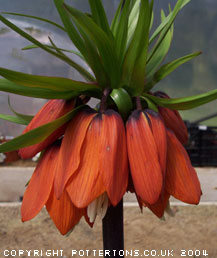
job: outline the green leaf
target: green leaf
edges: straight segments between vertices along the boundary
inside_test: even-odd
[[[18,16],[30,18],[42,21],[50,24],[53,25],[62,30],[65,31],[65,28],[58,24],[54,22],[44,18],[35,16],[28,15],[24,14],[9,12],[3,12],[1,13],[15,16]]]
[[[113,36],[109,26],[108,19],[107,19],[105,11],[103,6],[101,0],[89,0],[89,4],[91,9],[92,15],[92,17],[95,22],[109,37],[113,38]]]
[[[112,99],[118,108],[119,112],[124,120],[126,120],[128,117],[133,108],[133,106],[131,98],[125,89],[121,88],[117,89],[113,89],[113,90],[110,95]]]
[[[0,19],[2,22],[20,35],[36,45],[40,48],[53,55],[75,68],[81,75],[89,81],[95,81],[95,80],[92,75],[81,66],[71,60],[63,58],[63,56],[56,52],[51,50],[50,48],[40,42],[24,31],[12,23],[1,15],[0,14]]]
[[[98,51],[86,34],[86,32],[82,33],[83,37],[83,39],[81,36],[78,32],[71,20],[69,16],[69,14],[63,7],[64,0],[54,0],[55,3],[64,25],[70,38],[74,44],[84,57],[84,58],[94,73],[97,81],[102,88],[107,83],[106,79],[107,75],[106,75],[102,65],[101,64],[101,59],[98,53]],[[92,20],[91,18],[88,19]]]
[[[153,101],[146,97],[142,96],[141,95],[141,100],[144,100],[148,108],[155,111],[156,112],[158,112],[158,109],[156,105]]]
[[[177,59],[169,63],[164,65],[154,74],[153,78],[149,81],[145,87],[146,91],[150,90],[153,86],[161,80],[163,79],[171,73],[180,66],[185,63],[196,57],[202,53],[200,52],[196,52],[191,54],[190,54],[183,57]]]
[[[112,21],[111,26],[111,30],[114,36],[116,35],[117,27],[118,27],[119,19],[121,11],[123,4],[123,0],[120,0],[119,6],[118,7],[115,13],[115,15]]]
[[[182,98],[169,99],[165,98],[159,98],[149,94],[142,94],[146,97],[152,100],[156,105],[169,108],[171,109],[180,110],[186,110],[194,108],[205,104],[217,99],[217,90],[213,90],[206,93],[201,94],[193,96]]]
[[[90,43],[90,39],[89,41],[86,40],[87,36],[84,40],[75,27],[71,20],[69,13],[63,8],[64,0],[54,0],[54,2],[64,25],[67,33],[69,37],[75,46],[80,52],[94,73],[98,82],[99,82],[100,87],[103,83],[101,82],[104,80],[105,76],[104,77],[105,72],[101,69],[102,70],[99,69],[101,61],[99,56],[97,52],[92,46]],[[95,81],[94,78],[93,80],[89,80],[91,81]],[[92,20],[92,17],[88,19]],[[101,73],[101,79],[100,77],[99,73],[100,75]]]
[[[108,86],[110,82],[109,77],[105,71],[99,54],[97,49],[94,43],[82,29],[77,25],[80,32],[84,40],[85,45],[87,54],[86,58],[88,59],[88,63],[92,70],[96,78],[96,80],[99,86],[103,89],[107,87],[107,84]]]
[[[164,26],[158,39],[156,43],[152,49],[151,50],[148,56],[147,62],[149,62],[153,56],[160,46],[163,40],[167,34],[173,23],[177,15],[182,8],[184,3],[185,4],[186,4],[186,0],[178,0],[175,6],[173,11],[172,12],[168,17],[169,17],[168,21],[165,26]],[[167,19],[163,20],[166,21]]]
[[[173,25],[172,25],[170,30],[167,33],[165,37],[162,41],[159,47],[151,59],[148,63],[146,69],[146,81],[149,81],[150,79],[156,71],[159,66],[163,61],[167,54],[171,45],[172,40],[173,36]],[[163,10],[162,11],[162,22],[165,18],[165,16]]]
[[[0,78],[0,91],[2,91],[12,93],[19,95],[37,98],[50,99],[70,99],[74,97],[76,97],[80,95],[79,92],[71,91],[67,91],[59,92],[52,90],[41,88],[33,88],[16,84],[8,80]]]
[[[150,46],[152,43],[156,38],[168,24],[171,18],[172,14],[171,12],[165,19],[157,28],[152,35],[149,41]],[[180,10],[192,0],[183,0],[181,6],[179,10]]]
[[[145,74],[147,54],[148,49],[149,35],[149,28],[151,19],[152,7],[152,1],[150,5],[148,0],[142,0],[141,3],[139,16],[136,28],[132,39],[128,49],[126,55],[123,66],[123,70],[122,83],[124,85],[129,85],[129,91],[135,96],[139,94],[143,91],[144,86]]]
[[[95,84],[76,81],[70,79],[58,77],[52,77],[44,76],[32,75],[19,72],[3,68],[0,68],[0,75],[9,80],[17,84],[21,84],[21,85],[33,88],[36,87],[52,90],[59,92],[70,91],[76,91],[81,92],[91,90],[97,90],[100,88]]]
[[[0,145],[0,152],[4,153],[7,152],[15,150],[29,146],[39,143],[43,141],[57,129],[68,121],[73,118],[73,117],[83,106],[79,106],[65,115],[56,120],[39,127],[30,131],[11,140],[7,142]]]
[[[67,33],[69,37],[72,41],[73,43],[76,47],[82,54],[83,56],[87,56],[84,54],[86,53],[85,48],[85,46],[83,40],[75,28],[75,27],[71,21],[68,14],[64,8],[63,7],[64,0],[54,0],[55,5],[62,21],[66,30]]]
[[[56,48],[59,50],[65,52],[71,53],[76,55],[82,59],[84,60],[84,58],[82,54],[80,52],[72,50],[65,49],[61,48]],[[39,48],[37,45],[33,44],[34,45],[29,45],[21,49],[24,50],[29,50],[37,48]],[[47,47],[52,49],[56,49],[51,45],[49,45],[43,44]]]
[[[131,0],[126,0],[123,8],[121,14],[119,22],[117,26],[117,27],[115,35],[115,42],[119,60],[120,60],[120,63],[122,63],[124,57],[127,44],[128,28],[128,21],[131,9]]]
[[[18,124],[24,125],[28,125],[28,122],[17,116],[6,115],[4,114],[0,114],[0,119],[1,119],[11,122]]]
[[[141,0],[135,0],[135,2],[130,14],[129,18],[128,29],[128,35],[127,44],[128,42],[128,45],[131,40],[137,25],[139,14],[140,8],[140,4]]]
[[[10,98],[8,95],[8,104],[10,109],[16,116],[16,117],[22,121],[22,120],[26,123],[24,124],[29,124],[29,123],[33,118],[34,116],[27,115],[16,112],[12,107],[10,102]]]
[[[68,6],[69,5],[64,4],[64,6],[69,13],[76,24],[79,24],[79,27],[82,28],[83,32],[87,34],[96,45],[98,49],[102,62],[103,65],[106,72],[109,76],[111,80],[111,87],[113,88],[117,87],[118,84],[119,86],[120,74],[120,65],[119,67],[116,51],[114,45],[114,41],[109,38],[105,32],[90,18],[86,15],[72,7]]]

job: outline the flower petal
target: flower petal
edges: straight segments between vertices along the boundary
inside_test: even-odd
[[[167,127],[173,131],[176,136],[182,144],[187,144],[188,142],[188,133],[187,128],[178,111],[176,110],[171,110],[168,108],[159,107],[159,111],[164,120],[166,127]],[[154,95],[161,98],[165,98],[170,99],[170,98],[166,93],[159,91],[158,91],[154,93]]]
[[[141,111],[134,111],[130,117],[127,123],[127,145],[128,153],[130,164],[131,172],[135,189],[137,194],[145,203],[150,204],[154,204],[158,200],[162,190],[163,178],[161,168],[159,163],[158,152],[149,123],[145,114]]]
[[[162,116],[166,126],[167,127],[173,131],[176,136],[182,144],[187,144],[188,142],[188,133],[187,128],[178,111],[176,110],[171,110],[167,108],[161,107],[158,108],[161,115]]]
[[[42,108],[35,116],[30,123],[25,129],[23,132],[23,134],[28,132],[38,127],[55,120],[59,118],[74,108],[75,104],[75,100],[67,101],[57,99],[59,100],[51,100],[46,103]],[[19,150],[19,154],[23,159],[27,159],[32,157],[36,155],[36,154],[44,149],[51,144],[63,134],[65,130],[66,126],[67,125],[63,125],[55,131],[45,140],[43,142],[26,147]]]
[[[80,163],[78,169],[74,173],[68,183],[67,187],[67,191],[74,205],[79,208],[85,208],[94,200],[99,196],[105,192],[105,188],[99,172],[99,157],[100,135],[100,115],[96,115],[93,119],[87,131],[85,139],[81,149],[80,159]]]
[[[102,118],[99,120],[100,124],[100,142],[99,159],[100,167],[99,165],[100,174],[102,178],[109,198],[113,206],[115,206],[119,203],[127,189],[128,181],[128,173],[129,175],[128,164],[127,151],[125,130],[122,118],[116,111],[108,110],[102,114]]]
[[[43,207],[47,201],[49,197],[53,184],[56,165],[56,159],[59,152],[59,145],[53,145],[48,149],[46,150],[43,156],[40,160],[33,174],[29,184],[24,194],[21,210],[22,220],[23,222],[31,219],[37,215]]]
[[[168,151],[167,160],[166,183],[165,187],[167,192],[172,195],[176,198],[184,202],[191,204],[198,204],[200,200],[201,194],[201,189],[199,181],[195,170],[192,166],[189,158],[187,153],[182,145],[175,136],[171,130],[167,130]]]
[[[71,201],[66,191],[64,191],[61,197],[58,201],[54,193],[54,189],[53,188],[52,191],[48,200],[46,204],[46,208],[51,218],[62,235],[66,234],[79,222],[81,218],[85,213],[85,209],[79,209],[74,206]]]
[[[151,122],[151,127],[153,135],[157,148],[158,152],[159,160],[161,167],[162,171],[165,177],[166,169],[167,150],[167,140],[166,129],[163,121],[158,113],[152,110],[146,110],[146,111]]]
[[[93,118],[97,113],[93,110],[89,109],[85,109],[77,114],[70,122],[67,126],[62,143],[57,163],[57,171],[56,173],[54,187],[57,198],[59,199],[68,181],[73,174],[77,169],[80,163],[81,153],[81,148],[84,141],[87,130],[90,123]]]
[[[160,218],[163,217],[165,209],[167,208],[168,203],[170,196],[165,190],[163,196],[161,196],[157,203],[156,203],[153,205],[149,205],[147,206],[156,216]]]

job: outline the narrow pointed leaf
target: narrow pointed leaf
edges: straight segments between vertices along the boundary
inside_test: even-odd
[[[111,26],[111,30],[114,36],[115,34],[116,36],[116,33],[118,25],[120,15],[123,4],[123,0],[120,0],[119,6],[118,7],[115,13],[115,15],[112,21]]]
[[[127,41],[129,45],[130,40],[131,40],[134,33],[135,29],[137,25],[139,14],[141,0],[136,0],[132,9],[129,17],[128,30],[128,37]]]
[[[78,64],[77,64],[71,60],[71,62],[68,62],[70,61],[64,59],[61,55],[52,50],[48,47],[40,42],[24,31],[16,26],[16,25],[12,23],[1,15],[0,16],[0,21],[2,21],[2,22],[20,35],[36,45],[47,52],[68,63],[68,64],[72,66],[85,78],[89,81],[94,81],[94,79],[92,75],[88,72],[81,66]]]
[[[30,18],[42,21],[50,24],[55,26],[64,31],[65,31],[65,28],[58,24],[50,20],[40,17],[23,14],[10,12],[1,12],[4,14],[16,16],[18,16]]]
[[[168,52],[172,41],[173,35],[173,26],[171,26],[171,28],[167,33],[167,34],[159,47],[148,64],[147,63],[146,77],[147,82],[153,75],[158,67],[162,62],[166,56]],[[162,20],[166,19],[165,18],[163,10],[162,13]]]
[[[28,125],[28,122],[25,120],[19,117],[15,116],[8,115],[4,114],[0,114],[0,119],[1,119],[11,122],[18,124],[24,125]]]
[[[64,91],[62,92],[56,91],[49,89],[39,88],[34,88],[26,86],[21,86],[23,85],[16,84],[8,80],[0,78],[0,91],[8,92],[9,93],[13,93],[19,95],[37,98],[50,99],[70,99],[79,95],[80,95],[79,92],[73,91]]]
[[[56,50],[56,52],[60,55],[62,60],[63,60],[70,65],[76,69],[81,75],[88,74],[90,75],[88,79],[90,81],[94,81],[94,78],[80,65],[72,60],[62,52],[62,50],[57,47],[54,43],[52,39],[48,36],[50,43],[51,41],[52,49]]]
[[[92,15],[92,17],[96,24],[100,26],[103,30],[109,37],[113,37],[112,33],[111,32],[104,8],[102,4],[101,0],[89,0],[89,4],[91,9]]]
[[[49,89],[59,92],[68,91],[81,91],[79,92],[90,90],[95,90],[100,88],[95,84],[75,81],[65,78],[57,77],[53,77],[34,75],[27,74],[3,68],[0,68],[0,75],[9,80],[15,83],[25,86],[33,88],[36,87],[42,88]]]
[[[189,55],[184,56],[164,65],[154,74],[152,78],[147,84],[145,87],[146,90],[150,90],[154,85],[166,77],[176,69],[183,64],[187,62],[201,54],[201,52],[196,52]]]
[[[117,28],[115,36],[115,42],[118,55],[120,62],[121,63],[122,63],[124,56],[126,48],[127,43],[128,27],[128,22],[129,16],[131,9],[131,0],[126,0],[123,8],[121,14],[119,22],[117,26]]]
[[[72,50],[60,48],[56,48],[59,50],[65,52],[72,53],[84,60],[84,58],[80,52]],[[34,45],[29,45],[21,49],[24,50],[30,50],[32,49],[39,48],[38,46],[33,44]],[[54,49],[54,47],[50,45],[44,45],[49,48]]]
[[[123,85],[128,85],[130,90],[134,95],[138,95],[143,89],[144,85],[145,76],[146,60],[148,47],[149,29],[150,22],[151,18],[151,7],[148,0],[145,0],[141,2],[139,17],[136,28],[132,39],[126,54],[123,66],[123,70],[122,81]]]
[[[80,24],[76,24],[80,33],[82,36],[84,41],[86,52],[86,58],[90,67],[91,67],[93,72],[100,87],[103,88],[107,87],[110,83],[109,77],[105,70],[103,66],[102,61],[97,48],[95,44],[91,39],[83,30],[79,25]]]
[[[61,18],[66,30],[69,37],[75,46],[80,52],[88,64],[91,68],[95,75],[97,80],[100,84],[101,85],[103,85],[102,81],[104,80],[105,76],[104,77],[105,72],[102,69],[102,67],[100,71],[101,64],[101,61],[99,56],[97,52],[90,43],[90,40],[87,40],[86,38],[82,38],[75,26],[71,20],[70,14],[63,8],[64,0],[54,0],[54,2]],[[100,79],[100,75],[101,73],[101,77]],[[91,80],[94,81],[96,80]]]
[[[185,5],[186,0],[178,0],[174,8],[174,9],[169,17],[168,24],[167,22],[164,28],[163,28],[159,37],[156,43],[150,52],[148,56],[148,58],[147,62],[149,62],[161,44],[162,40],[164,39],[167,34],[167,33],[171,27],[177,15],[181,9],[183,5],[184,3]]]
[[[119,83],[120,68],[118,63],[116,51],[114,47],[114,43],[101,28],[94,23],[93,20],[86,15],[79,11],[67,5],[63,5],[69,13],[70,13],[71,17],[79,26],[92,40],[96,45],[100,54],[104,68],[106,72],[110,76],[111,80],[111,86],[112,88],[116,88]]]
[[[17,137],[5,143],[0,145],[0,152],[7,152],[15,150],[29,146],[43,141],[44,140],[58,128],[67,122],[76,114],[78,110],[82,108],[84,106],[79,106],[65,115],[58,119],[54,121],[44,125],[32,130],[27,133]]]
[[[55,5],[63,23],[69,37],[72,41],[78,50],[85,56],[84,53],[86,53],[85,48],[84,42],[83,41],[81,37],[75,28],[68,15],[66,11],[63,7],[64,0],[54,0]]]
[[[165,19],[157,28],[152,35],[149,41],[149,44],[151,44],[162,31],[167,25],[169,22],[171,18],[172,14],[171,12]],[[184,0],[181,5],[180,10],[191,1],[189,0]]]
[[[141,96],[141,100],[144,100],[145,101],[147,106],[148,106],[148,108],[155,111],[156,112],[158,112],[158,109],[154,102],[148,98],[143,96]]]
[[[25,123],[26,124],[30,124],[28,123],[32,120],[33,116],[22,114],[17,112],[13,109],[11,105],[9,95],[8,97],[8,104],[10,109],[16,116],[18,118],[22,121],[22,119]]]
[[[144,94],[144,95],[152,100],[156,105],[166,107],[171,109],[180,110],[186,110],[194,108],[210,102],[217,99],[217,90],[213,90],[206,93],[201,94],[193,96],[182,98],[169,99],[159,98],[148,94]]]

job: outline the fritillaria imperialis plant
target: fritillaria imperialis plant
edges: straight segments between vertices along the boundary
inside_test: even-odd
[[[14,117],[4,115],[0,116],[7,120],[28,125],[22,135],[0,146],[0,152],[6,152],[19,149],[19,155],[25,160],[41,152],[40,159],[25,192],[21,209],[23,222],[29,220],[38,214],[44,205],[60,232],[66,234],[84,217],[89,225],[93,226],[97,214],[104,216],[109,206],[115,206],[120,202],[127,191],[135,193],[140,207],[148,207],[157,217],[162,217],[171,196],[189,204],[198,204],[201,196],[201,189],[197,175],[183,146],[188,140],[188,131],[177,110],[187,110],[217,99],[217,90],[196,96],[173,99],[163,92],[155,92],[152,87],[184,63],[199,55],[200,51],[167,63],[162,63],[169,49],[173,35],[173,23],[178,13],[190,0],[178,0],[174,9],[170,8],[167,16],[162,12],[162,22],[154,31],[152,30],[153,16],[153,0],[131,0],[121,1],[111,24],[108,23],[101,0],[89,0],[91,14],[85,14],[60,0],[53,0],[62,20],[63,26],[43,18],[24,15],[33,19],[38,19],[57,27],[66,32],[77,50],[60,49],[49,36],[50,44],[43,44],[4,17],[0,16],[2,22],[33,44],[26,46],[23,50],[40,48],[71,66],[81,74],[86,82],[66,78],[32,75],[0,68],[0,90],[31,97],[50,99],[35,116],[34,118],[16,113]],[[87,103],[91,97],[99,99],[101,103],[94,109],[89,107]],[[77,56],[87,65],[82,66],[67,55],[68,51]],[[8,13],[11,15],[23,15]]]

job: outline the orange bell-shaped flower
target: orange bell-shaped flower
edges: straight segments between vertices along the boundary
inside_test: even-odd
[[[128,181],[128,163],[126,145],[125,129],[122,119],[119,114],[112,110],[108,110],[102,113],[98,113],[91,109],[85,109],[77,114],[69,123],[65,132],[57,164],[57,173],[55,179],[55,191],[58,199],[62,193],[66,189],[73,203],[77,207],[82,208],[86,207],[103,194],[106,193],[112,205],[116,206],[126,192]]]
[[[47,102],[35,116],[23,132],[23,134],[29,132],[29,131],[34,129],[45,124],[53,121],[59,118],[67,113],[74,108],[75,104],[75,100],[66,101],[57,99],[58,100],[51,100]],[[67,125],[63,125],[55,131],[43,141],[39,143],[26,147],[23,148],[19,150],[19,155],[24,159],[32,158],[34,156],[39,152],[46,148],[61,136],[62,136],[65,130],[66,126]]]
[[[188,133],[187,128],[178,111],[176,110],[172,110],[168,108],[162,107],[158,107],[160,113],[164,121],[167,128],[171,129],[182,144],[187,144],[188,142]],[[155,92],[155,96],[163,98],[170,98],[166,93],[162,92]]]
[[[39,162],[34,172],[26,190],[24,194],[22,205],[21,209],[22,221],[27,221],[35,217],[45,205],[50,215],[56,226],[63,235],[72,229],[79,221],[82,216],[85,215],[86,211],[85,209],[79,209],[74,206],[65,190],[61,197],[58,201],[55,195],[53,186],[56,169],[56,160],[58,156],[60,147],[57,143],[49,147],[45,152]]]
[[[135,190],[137,195],[141,198],[144,203],[149,204],[153,204],[157,202],[161,194],[163,186],[163,175],[160,162],[158,146],[156,144],[152,129],[152,125],[149,116],[146,111],[136,110],[131,115],[129,118],[126,126],[127,130],[127,147],[131,173]]]

